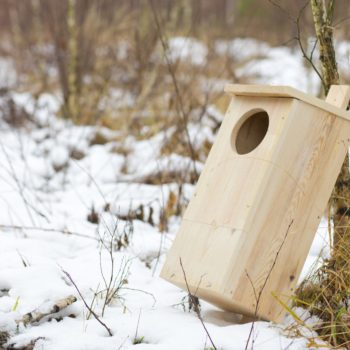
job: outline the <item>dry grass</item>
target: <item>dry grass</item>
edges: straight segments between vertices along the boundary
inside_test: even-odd
[[[306,308],[311,314],[316,316],[320,319],[320,323],[315,324],[313,328],[319,335],[320,339],[330,344],[334,349],[343,348],[350,349],[350,227],[341,238],[336,250],[333,248],[331,258],[325,260],[322,265],[305,280],[303,281],[296,292],[296,296],[294,299],[294,305]]]
[[[227,101],[222,92],[203,86],[212,80],[221,79],[235,81],[235,63],[230,56],[224,57],[216,54],[213,48],[214,37],[212,31],[204,31],[196,35],[209,47],[207,61],[204,66],[198,66],[182,61],[171,61],[171,70],[176,77],[177,88],[181,96],[177,95],[165,57],[166,53],[159,37],[164,37],[166,46],[170,37],[180,34],[185,37],[193,37],[195,33],[190,29],[179,31],[179,29],[191,26],[179,26],[176,6],[172,15],[165,21],[163,12],[157,9],[161,23],[162,33],[156,28],[149,5],[131,12],[127,5],[112,9],[107,20],[101,14],[101,8],[93,4],[85,8],[78,7],[79,19],[76,24],[78,33],[78,63],[76,69],[76,107],[80,116],[73,121],[79,124],[98,124],[123,131],[138,138],[148,138],[157,133],[172,126],[180,126],[179,99],[181,99],[181,109],[187,121],[198,121],[198,115],[204,114],[208,105],[216,105],[222,112],[226,109]],[[21,90],[37,96],[44,92],[59,93],[65,102],[67,91],[68,72],[71,62],[67,46],[69,42],[69,32],[66,27],[66,10],[64,4],[46,2],[44,7],[31,9],[34,13],[29,31],[25,31],[23,23],[26,24],[28,9],[20,7],[10,7],[14,14],[7,36],[6,42],[11,45],[0,45],[0,49],[15,61],[16,69],[19,73]],[[183,135],[178,133],[178,137],[182,143]],[[61,113],[66,110],[63,102]],[[178,151],[182,154],[187,152],[183,150]]]

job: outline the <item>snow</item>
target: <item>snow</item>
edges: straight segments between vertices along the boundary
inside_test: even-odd
[[[193,38],[187,37],[175,37],[169,39],[168,44],[168,50],[167,54],[170,61],[175,62],[179,60],[181,61],[185,61],[194,65],[203,66],[207,62],[208,48],[204,44],[197,40]]]
[[[50,156],[51,163],[54,169],[61,169],[65,166],[66,166],[69,160],[69,153],[67,148],[62,146],[56,146],[51,149]]]
[[[12,88],[16,85],[18,78],[18,77],[13,61],[10,59],[1,57],[0,60],[0,89],[8,89]]]
[[[181,221],[179,217],[171,217],[166,232],[160,232],[158,226],[163,208],[171,192],[177,192],[176,183],[158,185],[144,184],[141,179],[163,170],[185,171],[194,164],[189,158],[174,153],[166,155],[160,153],[161,144],[173,130],[164,131],[147,140],[138,140],[130,136],[120,142],[118,133],[100,127],[80,126],[56,118],[55,114],[59,108],[59,97],[44,93],[36,101],[27,93],[13,93],[14,101],[32,114],[38,125],[27,130],[1,126],[0,160],[0,330],[10,332],[10,343],[20,347],[38,338],[35,349],[53,350],[172,349],[209,349],[211,344],[196,314],[188,311],[185,292],[159,278],[160,269]],[[318,87],[315,78],[304,65],[300,55],[288,48],[273,48],[266,44],[252,39],[237,39],[232,42],[217,42],[216,50],[223,54],[229,53],[244,63],[238,72],[240,76],[253,75],[258,83],[287,84],[308,91],[315,91]],[[248,347],[261,350],[280,349],[304,349],[308,347],[308,337],[314,337],[308,330],[301,331],[305,336],[291,337],[287,330],[291,320],[287,317],[283,324],[277,325],[266,322],[239,324],[239,316],[220,310],[205,302],[201,302],[203,320],[217,348],[227,350],[244,349],[252,326],[254,343]],[[171,60],[186,60],[195,65],[206,64],[208,48],[196,39],[178,37],[170,40],[169,47]],[[69,273],[87,302],[101,316],[103,305],[103,291],[113,269],[115,283],[120,286],[117,296],[106,308],[102,318],[114,334],[110,338],[105,330],[88,312],[77,291],[63,271]],[[79,300],[57,314],[52,320],[44,319],[37,324],[25,327],[16,323],[26,312],[47,310],[48,306],[70,295],[76,295]],[[327,221],[322,220],[302,273],[303,278],[322,257],[329,255],[328,245]],[[206,140],[214,141],[210,119],[204,120],[202,125],[189,124],[189,133],[194,147],[198,147]],[[141,206],[145,218],[152,216],[153,224],[141,219],[127,220],[129,213],[138,211]],[[105,144],[91,145],[91,141],[98,131],[108,139]],[[209,106],[207,113],[219,121],[223,115],[213,106]],[[193,186],[187,183],[183,189],[185,203],[191,197]],[[94,223],[87,220],[93,209],[99,214],[99,223]],[[115,151],[121,143],[129,151],[125,155]],[[115,245],[118,238],[126,244],[119,251]],[[71,156],[73,150],[78,150],[82,155],[77,160]],[[204,160],[195,162],[196,170],[201,171]],[[112,256],[108,249],[112,239],[113,243]],[[262,56],[248,61],[249,56]],[[141,344],[133,344],[136,339],[141,340]]]
[[[316,95],[319,93],[320,85],[320,81],[317,75],[307,64],[298,48],[282,47],[272,47],[267,43],[250,38],[238,38],[231,40],[218,40],[214,48],[218,54],[230,56],[235,62],[239,63],[238,69],[234,72],[240,80],[247,80],[256,83],[276,85],[288,85],[309,93]],[[309,47],[313,46],[311,40]],[[314,53],[315,57],[318,53]]]
[[[253,57],[260,56],[260,57],[268,54],[271,49],[270,45],[264,42],[251,38],[237,38],[230,41],[222,40],[217,40],[214,48],[217,53],[221,55],[227,55],[233,56],[235,60],[239,61],[243,61],[249,59]]]
[[[179,222],[172,222],[171,233],[160,234],[157,228],[138,220],[134,221],[130,246],[122,251],[114,253],[115,269],[127,262],[129,270],[126,285],[121,289],[119,298],[107,310],[104,319],[115,335],[111,339],[94,319],[86,320],[86,310],[81,300],[67,308],[61,315],[75,314],[75,318],[65,317],[59,322],[54,320],[30,327],[22,327],[20,333],[16,334],[13,320],[26,313],[76,293],[75,289],[65,278],[62,270],[68,271],[90,305],[94,290],[104,284],[100,265],[107,276],[111,268],[107,252],[103,251],[100,258],[100,246],[96,240],[63,233],[69,231],[78,232],[93,238],[103,237],[116,227],[121,233],[127,222],[115,218],[114,213],[126,215],[131,208],[152,204],[157,223],[161,207],[160,198],[167,197],[172,185],[155,186],[133,183],[117,182],[123,157],[109,152],[110,144],[85,147],[86,156],[78,161],[68,160],[67,137],[79,134],[79,128],[69,125],[56,133],[55,148],[48,146],[43,128],[21,136],[21,142],[25,144],[24,157],[30,166],[24,164],[19,151],[19,140],[12,131],[2,132],[3,149],[11,155],[11,164],[16,170],[18,181],[28,190],[24,193],[29,205],[25,203],[19,192],[13,189],[15,182],[8,163],[1,153],[3,168],[0,171],[1,204],[1,224],[11,226],[19,222],[25,229],[2,229],[0,234],[2,243],[0,247],[0,289],[9,289],[8,295],[0,298],[0,319],[13,333],[11,341],[19,346],[39,337],[44,337],[37,345],[45,349],[114,349],[117,345],[123,348],[172,349],[201,349],[210,345],[198,319],[194,314],[183,311],[180,305],[186,293],[158,278],[164,258],[164,253],[169,247]],[[232,323],[233,315],[203,303],[203,317],[218,349],[243,349],[251,325]],[[293,340],[285,337],[277,327],[260,321],[255,326],[256,339],[253,347],[259,349],[283,348],[292,343],[291,349],[303,349],[306,343],[305,339]],[[105,201],[112,204],[110,212],[101,214],[101,225],[95,225],[87,222],[86,218],[92,205],[101,213]],[[152,156],[142,140],[134,143],[135,158],[148,156],[143,162],[151,161]],[[137,345],[132,344],[141,311],[138,334],[144,338],[144,343]],[[172,155],[166,162],[166,166],[170,161],[182,168],[181,157]],[[65,173],[50,166],[66,164]],[[149,148],[153,150],[159,139],[149,140]],[[90,133],[82,127],[81,134],[88,138]],[[17,311],[12,310],[18,298]],[[155,171],[153,164],[146,171]],[[98,301],[97,310],[101,309],[101,301]],[[63,230],[62,232],[48,231],[51,229]],[[317,254],[316,246],[311,252]],[[136,155],[143,148],[143,154]],[[162,159],[158,164],[162,168]]]

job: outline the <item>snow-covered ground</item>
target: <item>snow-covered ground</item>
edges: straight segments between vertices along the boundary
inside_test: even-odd
[[[119,133],[97,127],[75,126],[68,122],[56,119],[57,102],[53,96],[44,94],[35,106],[29,94],[13,94],[14,100],[34,116],[40,127],[11,128],[5,122],[0,125],[0,330],[10,333],[9,344],[19,347],[35,342],[35,349],[56,350],[160,349],[164,350],[179,349],[197,350],[212,349],[211,344],[201,323],[195,313],[189,311],[185,292],[159,278],[160,270],[180,222],[178,217],[172,217],[165,232],[158,231],[161,212],[168,200],[170,193],[178,191],[175,183],[160,185],[142,183],[142,179],[163,169],[182,170],[192,165],[190,159],[176,154],[165,156],[160,154],[160,148],[166,134],[161,133],[148,140],[137,140],[131,136],[122,140]],[[240,68],[242,76],[252,74],[258,82],[293,85],[306,91],[316,91],[318,84],[312,74],[307,71],[299,55],[286,48],[270,48],[267,44],[250,41],[218,42],[216,50],[237,55],[237,59],[245,60],[247,55],[261,55]],[[203,320],[217,349],[228,350],[245,349],[252,323],[240,324],[238,316],[218,309],[201,301]],[[310,341],[306,337],[290,337],[286,329],[291,320],[287,317],[284,324],[276,325],[266,322],[256,322],[248,349],[306,349]],[[57,313],[28,326],[18,321],[29,312],[46,312],[58,301],[72,295],[77,296],[77,301]],[[303,277],[324,248],[327,255],[327,222],[322,222],[304,268]],[[196,54],[191,53],[191,45],[187,43],[182,54],[172,55],[174,59],[192,57],[193,64],[204,64],[208,51],[197,42]],[[194,145],[205,137],[214,138],[206,118],[199,128],[191,124],[190,132]],[[106,290],[111,280],[111,289],[115,288],[115,295],[105,308]],[[112,335],[87,310],[84,301],[89,305],[111,331]],[[194,186],[186,184],[183,189],[185,203],[190,197]],[[102,144],[92,144],[97,132],[103,134],[107,141]],[[171,43],[170,48],[179,51],[181,39]],[[305,329],[301,331],[311,339],[313,334]],[[198,161],[196,168],[200,171],[204,163]],[[136,213],[131,221],[125,218],[131,213]],[[144,219],[136,216],[141,207]],[[128,149],[127,156],[120,151],[121,147]],[[83,301],[74,285],[75,283],[83,297]],[[203,57],[198,57],[198,49]]]

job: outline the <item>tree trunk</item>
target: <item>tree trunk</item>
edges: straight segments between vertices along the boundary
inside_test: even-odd
[[[78,93],[77,82],[78,54],[78,43],[76,15],[76,4],[75,0],[69,0],[68,3],[67,17],[68,39],[68,58],[67,62],[68,84],[68,99],[66,109],[66,116],[76,122],[79,114],[79,108]]]
[[[332,84],[339,85],[339,77],[333,41],[333,31],[332,22],[335,0],[331,0],[326,4],[326,0],[311,0],[311,5],[316,34],[319,47],[322,78],[322,82],[326,95]],[[350,205],[350,185],[349,162],[348,153],[343,164],[334,189],[331,201],[331,207],[332,211],[334,228],[333,255],[336,255],[340,248],[339,246],[344,244],[350,246],[350,240],[346,238],[350,235]]]
[[[326,5],[325,0],[311,0],[311,5],[315,29],[320,53],[320,57],[322,77],[322,83],[326,94],[328,93],[329,89],[332,84],[337,85],[339,84],[339,75],[335,55],[333,40],[333,32],[332,21],[334,9],[334,0],[329,1],[328,7]]]

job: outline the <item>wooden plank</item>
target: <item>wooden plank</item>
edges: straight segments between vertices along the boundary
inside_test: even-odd
[[[328,93],[326,100],[326,102],[338,108],[342,109],[346,109],[348,106],[350,98],[350,86],[346,85],[332,85]]]
[[[350,121],[350,112],[346,111],[339,106],[331,103],[328,99],[325,101],[304,93],[291,87],[287,86],[256,85],[250,84],[227,84],[225,87],[225,92],[238,96],[252,96],[277,97],[294,98],[305,102],[326,111],[345,119]],[[347,86],[342,85],[338,85],[335,94],[339,93],[343,95],[347,89],[346,88]]]

